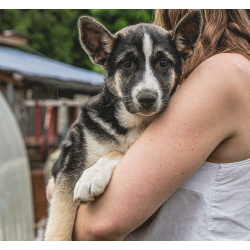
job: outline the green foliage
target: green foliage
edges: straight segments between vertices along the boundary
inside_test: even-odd
[[[102,73],[103,73],[102,67],[92,64],[85,53],[81,49],[78,39],[77,21],[80,15],[88,15],[94,17],[102,23],[113,33],[114,33],[124,27],[142,22],[153,22],[153,10],[117,10],[109,9],[101,10],[99,9],[83,10],[76,9],[72,10],[51,10],[47,9],[43,10],[38,10],[34,9],[28,10],[18,10],[8,9],[6,10],[0,10],[0,30],[14,30],[18,32],[30,35],[29,44],[29,48],[21,48],[30,51],[35,50],[40,53],[56,60]]]

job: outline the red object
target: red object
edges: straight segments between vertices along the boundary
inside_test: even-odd
[[[48,128],[47,135],[48,142],[51,142],[53,139],[55,135],[55,119],[56,121],[55,117],[56,119],[55,114],[55,108],[49,107],[51,108],[50,113],[50,119]]]
[[[41,132],[41,106],[37,103],[36,102],[35,111],[35,141],[38,142],[40,138]]]

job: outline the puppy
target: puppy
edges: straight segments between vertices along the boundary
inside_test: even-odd
[[[150,24],[140,24],[124,28],[115,34],[111,34],[104,26],[91,17],[83,16],[79,19],[79,34],[81,46],[94,63],[102,65],[105,70],[105,80],[103,88],[100,94],[90,99],[90,101],[82,107],[79,117],[69,130],[66,138],[61,146],[61,155],[53,167],[52,174],[56,181],[55,189],[51,200],[45,240],[71,240],[75,217],[78,205],[85,202],[92,201],[104,191],[109,182],[114,169],[121,159],[123,155],[156,116],[165,109],[170,97],[176,89],[186,59],[191,56],[200,36],[202,27],[202,16],[199,10],[190,12],[182,18],[174,30],[170,32],[158,26]]]

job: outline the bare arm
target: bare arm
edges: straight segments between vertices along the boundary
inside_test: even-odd
[[[110,183],[103,195],[96,200],[80,207],[77,215],[74,232],[74,240],[120,240],[147,220],[168,198],[171,194],[197,170],[222,141],[232,138],[237,134],[238,118],[237,109],[240,105],[235,97],[235,88],[233,83],[227,80],[226,74],[230,74],[220,60],[211,60],[199,66],[173,96],[166,111],[158,117],[128,151],[115,169]]]

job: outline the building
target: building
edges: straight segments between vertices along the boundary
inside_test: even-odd
[[[100,92],[104,79],[103,75],[84,69],[53,60],[45,56],[38,54],[29,53],[19,50],[13,46],[27,44],[28,36],[27,36],[10,31],[0,32],[0,91],[8,102],[12,110],[19,125],[28,154],[32,183],[33,202],[35,214],[35,223],[38,223],[43,218],[47,216],[47,204],[45,194],[45,177],[44,164],[48,156],[57,149],[59,144],[65,136],[68,128],[75,119],[79,111],[80,106],[87,101],[89,97]],[[5,124],[5,120],[1,120],[1,124]],[[9,131],[10,135],[13,132]]]
[[[46,57],[21,51],[14,48],[0,46],[0,90],[6,98],[12,108],[17,119],[24,137],[28,150],[33,150],[37,147],[40,147],[39,159],[32,161],[33,157],[37,158],[38,154],[30,153],[31,167],[34,168],[40,167],[38,162],[43,163],[50,151],[50,146],[53,146],[52,150],[58,146],[58,144],[65,135],[67,128],[75,119],[78,113],[78,107],[84,103],[89,97],[100,92],[104,77],[103,75],[50,59]]]

